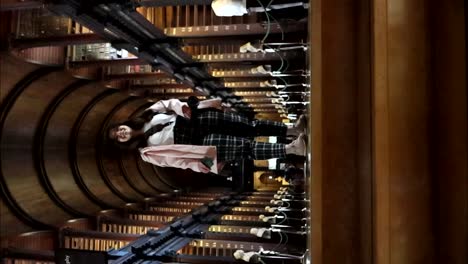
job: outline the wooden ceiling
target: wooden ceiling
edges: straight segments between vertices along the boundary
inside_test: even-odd
[[[10,43],[12,50],[26,59],[51,64],[63,64],[77,77],[96,80],[111,88],[120,89],[132,96],[140,96],[152,101],[169,97],[184,98],[191,94],[203,98],[223,98],[224,102],[241,112],[255,114],[259,117],[279,120],[299,114],[305,110],[309,88],[307,84],[309,74],[306,54],[308,49],[308,24],[307,9],[295,9],[290,12],[254,12],[238,17],[217,17],[212,10],[208,1],[76,1],[60,0],[37,4],[33,1],[13,1],[8,5],[2,5],[3,9],[18,9],[18,23]],[[255,52],[241,52],[241,47],[250,41]],[[248,0],[248,6],[259,2]]]

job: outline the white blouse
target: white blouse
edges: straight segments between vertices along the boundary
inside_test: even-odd
[[[148,138],[147,142],[148,146],[163,145],[167,145],[174,144],[174,139],[173,130],[175,123],[177,115],[175,114],[158,114],[153,117],[151,121],[146,123],[143,127],[143,131],[145,132],[155,125],[168,123],[169,122],[173,122],[173,123],[163,128],[161,131],[154,134]]]
[[[246,0],[214,0],[211,4],[212,9],[216,16],[221,17],[243,16],[243,15],[248,13],[246,6]]]

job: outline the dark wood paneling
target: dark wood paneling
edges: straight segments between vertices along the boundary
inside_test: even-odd
[[[0,10],[4,11],[5,10],[15,10],[30,9],[41,8],[43,5],[43,3],[39,1],[32,1],[28,0],[24,1],[18,0],[1,0]]]
[[[86,89],[91,89],[91,94],[84,93],[85,95],[90,96],[86,101],[86,96],[83,97],[84,101],[77,100],[81,106],[81,107],[77,109],[75,118],[71,127],[70,136],[68,142],[68,159],[71,170],[71,174],[77,185],[89,199],[102,208],[107,208],[112,207],[111,203],[106,202],[106,195],[102,195],[91,191],[81,173],[78,161],[78,153],[77,149],[80,129],[87,115],[98,102],[110,94],[114,93],[115,91],[104,88],[95,84],[86,86]],[[106,188],[96,188],[94,191],[100,190],[106,193],[110,190]]]
[[[210,178],[207,174],[197,173],[190,170],[189,169],[185,170],[182,169],[165,167],[165,168],[153,166],[155,172],[162,181],[175,189],[183,189],[187,188],[191,190],[202,187],[202,188],[210,185]]]
[[[37,63],[37,64],[50,66],[63,65],[65,60],[65,47],[55,46],[53,47],[40,47],[21,50],[15,51],[15,54],[19,57],[29,62],[33,63]]]
[[[145,197],[150,197],[155,195],[159,193],[152,188],[148,183],[146,177],[143,176],[138,169],[136,161],[134,159],[135,155],[129,155],[123,156],[123,154],[120,158],[119,164],[121,171],[125,176],[134,186],[134,188],[138,189]]]
[[[91,214],[99,210],[99,206],[94,203],[93,200],[86,196],[86,192],[82,190],[73,177],[72,163],[69,159],[69,143],[72,129],[81,109],[98,94],[104,90],[104,88],[99,88],[92,84],[78,87],[70,91],[59,103],[49,120],[46,134],[44,138],[44,155],[44,165],[49,180],[55,191],[61,199],[74,208],[87,214]]]
[[[17,97],[21,95],[22,91],[28,87],[35,80],[51,71],[47,69],[39,69],[35,66],[18,60],[6,53],[1,54],[0,96],[2,104],[1,109],[0,121],[2,128],[9,111]],[[1,244],[5,245],[6,241],[6,237],[26,231],[30,230],[31,226],[40,227],[44,227],[43,223],[38,222],[27,214],[18,204],[5,182],[3,169],[0,174],[1,199],[0,214],[0,230]],[[0,136],[3,132],[3,129],[0,129]],[[0,169],[3,167],[0,164]]]
[[[33,83],[18,91],[15,96],[8,96],[3,103],[9,103],[14,102],[9,109],[3,111],[5,117],[2,129],[1,147],[2,155],[2,163],[1,167],[4,182],[16,203],[32,218],[43,223],[55,225],[71,216],[55,205],[42,187],[38,179],[38,173],[35,169],[34,160],[32,153],[34,141],[34,134],[42,112],[47,105],[50,97],[54,96],[60,88],[56,85],[61,82],[65,85],[71,82],[70,78],[55,72],[42,77]]]
[[[371,33],[369,29],[371,18],[371,0],[361,0],[356,2],[355,10],[357,13],[357,23],[356,27],[357,48],[356,52],[357,56],[357,65],[356,69],[357,79],[357,109],[358,113],[357,122],[358,129],[357,134],[357,142],[358,146],[357,155],[358,176],[359,180],[358,186],[359,192],[359,200],[360,248],[360,262],[363,264],[369,264],[373,263],[373,226],[372,193],[373,189],[372,158],[372,117],[371,82],[371,41],[370,43]]]
[[[32,227],[25,224],[18,218],[15,216],[14,212],[10,210],[9,206],[5,203],[4,199],[0,195],[0,247],[7,247],[8,242],[8,238],[14,235],[26,232],[32,231],[33,229]]]
[[[0,52],[0,66],[1,64],[0,71],[0,101],[3,101],[11,89],[26,75],[34,70],[39,68],[39,66],[19,60],[13,56],[9,55],[9,53],[5,52]]]
[[[381,264],[432,263],[437,263],[432,205],[434,197],[430,167],[430,154],[431,148],[430,129],[431,117],[430,89],[431,85],[430,52],[429,2],[422,0],[393,0],[391,1],[374,1],[373,12],[373,64],[374,144],[373,153],[374,157],[375,197],[374,203],[375,213],[375,263]]]
[[[78,208],[71,207],[58,195],[50,181],[49,176],[46,169],[44,156],[45,152],[45,143],[44,141],[46,134],[51,135],[54,137],[60,134],[60,131],[56,130],[52,131],[59,133],[47,133],[47,131],[50,119],[63,99],[67,97],[70,93],[88,83],[87,81],[81,80],[73,80],[70,84],[58,89],[58,93],[51,98],[48,98],[48,101],[44,100],[47,105],[44,110],[43,110],[34,135],[33,149],[34,165],[36,170],[41,184],[53,202],[57,204],[61,208],[70,214],[76,216],[85,216],[85,214]],[[68,146],[65,144],[59,144],[61,145],[50,146],[52,151],[58,148]],[[56,85],[60,85],[59,81]],[[63,77],[67,76],[65,73]]]
[[[16,15],[11,12],[2,12],[2,14],[0,18],[0,51],[4,51],[8,50],[10,43],[9,45],[9,40],[13,25],[13,21],[17,20],[16,19]]]
[[[151,164],[151,168],[158,177],[160,181],[164,183],[167,186],[171,188],[171,190],[174,190],[178,188],[178,182],[173,179],[174,175],[178,175],[180,172],[178,171],[186,171],[175,168],[174,168],[164,167],[166,168],[155,166]]]
[[[22,49],[35,47],[48,46],[59,46],[78,45],[82,45],[100,43],[105,43],[106,41],[101,37],[97,34],[91,34],[71,34],[59,36],[52,36],[32,38],[18,38],[11,41],[12,47],[16,49]]]
[[[24,233],[10,240],[9,246],[23,249],[44,250],[54,250],[57,244],[57,240],[58,236],[56,232],[52,230],[48,230],[46,231],[39,231]]]
[[[112,107],[123,99],[123,95],[118,95],[116,90],[105,90],[85,106],[80,114],[80,124],[77,128],[78,132],[76,144],[76,160],[79,172],[85,184],[90,191],[101,200],[118,207],[125,202],[116,192],[110,182],[105,182],[98,167],[97,155],[95,147],[96,141],[98,139],[100,126],[104,120],[107,113]]]
[[[433,147],[431,161],[436,196],[433,201],[437,235],[436,239],[437,243],[437,263],[450,263],[457,264],[468,263],[468,172],[467,163],[468,159],[467,100],[466,31],[466,1],[460,0],[448,0],[446,1],[430,1],[431,5],[432,51],[432,68],[433,84],[432,113],[433,121],[431,125]]]
[[[151,184],[153,187],[162,192],[170,192],[174,189],[168,185],[161,181],[159,177],[155,172],[153,169],[151,164],[143,161],[140,157],[139,153],[136,153],[134,158],[141,173]]]
[[[372,263],[372,182],[371,129],[370,46],[370,2],[366,0],[360,1],[314,1],[311,10],[311,38],[312,48],[311,53],[312,73],[311,104],[311,143],[312,159],[310,196],[312,205],[311,223],[312,234],[310,239],[312,262],[319,263]]]
[[[374,190],[373,205],[375,210],[374,221],[374,262],[377,264],[390,264],[390,232],[389,228],[390,222],[390,189],[389,191],[390,180],[389,139],[388,141],[389,127],[389,107],[387,102],[388,84],[388,62],[387,51],[388,47],[387,43],[388,39],[386,26],[387,22],[387,11],[386,6],[387,2],[386,0],[379,4],[373,2],[372,17],[373,21],[372,28],[372,65],[373,119],[373,156]]]

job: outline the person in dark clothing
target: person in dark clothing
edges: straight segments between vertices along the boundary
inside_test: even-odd
[[[208,146],[215,147],[216,157],[219,162],[223,162],[242,159],[255,159],[259,160],[284,157],[288,154],[305,155],[305,147],[304,136],[297,127],[288,128],[285,124],[268,120],[251,120],[231,112],[225,112],[221,110],[221,101],[216,99],[202,101],[195,107],[190,108],[187,104],[175,99],[171,99],[158,102],[151,106],[140,116],[136,118],[111,127],[108,134],[110,139],[122,146],[148,151],[148,147],[159,147],[150,150],[157,150],[159,154],[167,153],[168,149],[159,146],[170,146],[171,155],[177,155],[173,151],[179,151],[179,155],[173,157],[170,162],[158,160],[162,157],[157,156],[157,160],[146,157],[144,159],[157,165],[174,167],[189,168],[196,171],[209,172],[201,159],[197,162],[193,160],[179,164],[180,160],[192,155],[194,153],[187,153],[187,146]],[[289,144],[274,144],[255,141],[251,138],[258,136],[279,136],[284,137],[289,133],[298,135],[297,139]]]

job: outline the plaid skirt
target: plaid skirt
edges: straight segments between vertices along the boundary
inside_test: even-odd
[[[202,138],[204,139],[202,145],[211,146],[217,146],[217,157],[219,161],[227,161],[245,159],[264,160],[274,158],[282,158],[286,157],[285,144],[257,142],[249,139],[227,135],[215,134],[210,134]]]
[[[275,144],[255,142],[252,139],[257,136],[286,136],[287,128],[283,123],[267,120],[252,120],[234,113],[227,113],[211,109],[209,110],[199,110],[195,118],[192,121],[178,115],[174,129],[174,144],[206,145],[217,146],[218,158],[221,161],[225,161],[241,159],[254,159],[258,160],[274,158],[280,158],[285,156],[285,144]]]
[[[285,137],[287,132],[287,127],[284,123],[267,120],[250,120],[247,118],[234,113],[218,111],[219,110],[206,109],[208,110],[199,110],[194,120],[189,120],[178,115],[174,129],[174,139],[176,144],[202,144],[201,139],[205,136],[211,134],[229,135],[238,137],[251,138],[258,136],[274,136]]]

